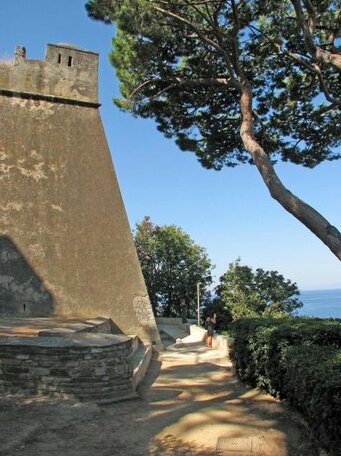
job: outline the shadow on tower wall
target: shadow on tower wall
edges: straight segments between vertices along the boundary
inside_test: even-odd
[[[49,316],[53,314],[54,306],[54,299],[52,294],[46,289],[41,278],[35,272],[13,241],[8,236],[0,236],[0,315],[28,317],[38,317]]]

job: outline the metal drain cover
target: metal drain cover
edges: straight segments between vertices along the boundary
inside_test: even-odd
[[[217,442],[216,449],[218,450],[222,450],[236,453],[236,456],[240,453],[252,453],[253,445],[253,438],[237,438],[223,437],[219,437]]]

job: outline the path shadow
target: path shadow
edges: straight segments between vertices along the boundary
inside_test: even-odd
[[[15,417],[23,427],[35,422],[40,426],[34,433],[34,439],[20,449],[20,456],[50,456],[56,448],[64,456],[87,456],[94,453],[103,456],[209,456],[224,454],[216,449],[217,441],[221,436],[236,439],[264,435],[265,441],[270,437],[272,442],[279,442],[280,453],[276,449],[262,454],[268,456],[313,456],[317,454],[300,427],[293,422],[290,415],[286,416],[279,401],[263,394],[258,390],[253,390],[240,383],[226,368],[216,366],[211,363],[192,364],[188,363],[177,364],[165,363],[160,371],[162,356],[153,358],[149,371],[139,389],[143,392],[141,399],[97,407],[95,404],[58,401],[54,404],[52,400],[46,403],[21,401],[20,406],[16,400]],[[0,398],[0,410],[3,401],[3,415],[0,419],[8,422],[14,417],[10,412],[12,400],[4,401]],[[5,456],[15,456],[18,454],[14,451]]]

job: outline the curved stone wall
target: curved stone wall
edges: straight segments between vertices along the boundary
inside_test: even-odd
[[[4,393],[25,391],[34,394],[38,394],[68,398],[74,398],[85,401],[92,400],[101,403],[109,402],[121,399],[133,393],[132,380],[132,373],[133,369],[131,361],[132,345],[132,338],[123,335],[101,334],[82,334],[58,337],[0,337],[0,391]]]

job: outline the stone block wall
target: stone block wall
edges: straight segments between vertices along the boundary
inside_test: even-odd
[[[126,336],[105,334],[83,334],[66,337],[0,338],[0,392],[20,392],[25,391],[32,394],[38,394],[68,398],[74,398],[84,401],[109,402],[121,399],[133,393],[132,380],[132,374],[133,368],[130,360],[132,343],[132,339]]]
[[[47,44],[46,57],[44,61],[26,59],[26,52],[25,48],[17,47],[15,62],[11,65],[0,63],[0,90],[4,91],[9,90],[28,95],[49,98],[57,97],[61,101],[61,99],[82,101],[86,103],[98,103],[98,54],[96,53],[79,49],[66,45],[61,45]]]

